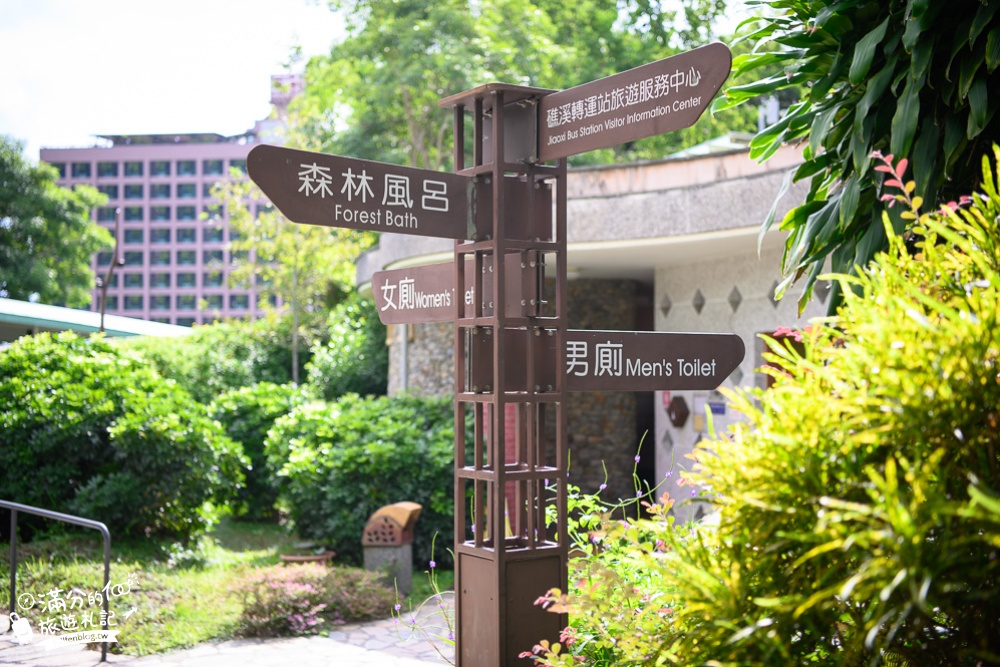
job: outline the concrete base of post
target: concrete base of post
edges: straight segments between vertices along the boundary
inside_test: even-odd
[[[403,545],[380,546],[363,545],[364,566],[366,570],[381,573],[389,586],[394,584],[400,595],[409,595],[412,590],[413,573],[412,558],[412,544],[401,544]]]

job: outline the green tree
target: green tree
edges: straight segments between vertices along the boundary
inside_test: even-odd
[[[95,280],[90,264],[92,254],[112,243],[111,234],[91,221],[90,210],[106,202],[106,198],[90,186],[78,186],[72,191],[56,184],[57,171],[44,163],[33,165],[24,160],[21,143],[0,134],[0,297],[28,300],[36,299],[43,303],[73,307],[87,307]]]
[[[815,280],[828,261],[834,271],[845,273],[865,264],[888,244],[877,202],[884,193],[887,177],[873,171],[872,152],[878,150],[900,157],[910,157],[916,193],[930,203],[973,191],[980,179],[979,160],[1000,137],[1000,121],[994,96],[1000,88],[1000,2],[965,0],[947,3],[928,0],[759,0],[753,3],[765,12],[746,39],[754,43],[754,52],[734,60],[734,74],[763,74],[764,78],[728,89],[717,110],[766,94],[796,91],[801,98],[789,108],[787,114],[753,139],[750,155],[763,161],[786,142],[802,142],[804,162],[794,173],[794,179],[811,181],[805,200],[786,215],[779,226],[789,233],[782,265],[785,276],[781,291],[800,278],[806,280],[800,308],[810,299]],[[910,223],[898,208],[889,212],[895,232],[902,232]],[[830,306],[839,304],[838,285]]]
[[[451,163],[452,127],[450,115],[438,107],[439,99],[492,81],[561,89],[625,70],[712,41],[711,22],[725,10],[723,0],[697,0],[676,11],[659,1],[567,0],[489,0],[481,3],[468,0],[401,0],[392,4],[368,0],[331,1],[332,8],[348,18],[348,36],[326,56],[313,58],[306,67],[306,91],[293,102],[291,142],[304,148],[432,169],[447,169]],[[691,130],[578,157],[577,162],[658,157],[706,138],[705,131]],[[753,115],[743,111],[716,119],[710,131],[753,130]]]
[[[374,236],[336,228],[292,223],[274,208],[260,203],[264,197],[253,183],[234,174],[232,178],[217,185],[214,192],[228,209],[230,229],[235,232],[231,245],[235,263],[229,277],[233,283],[257,287],[261,309],[287,311],[291,316],[292,383],[299,383],[299,361],[300,337],[312,338],[324,325],[330,308],[339,300],[345,288],[353,278],[353,261],[364,247],[370,244]],[[251,209],[256,201],[256,213]]]

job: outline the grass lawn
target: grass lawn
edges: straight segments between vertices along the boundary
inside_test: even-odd
[[[149,541],[134,543],[112,540],[110,615],[119,633],[119,643],[111,649],[115,652],[139,656],[192,646],[205,641],[232,638],[243,604],[235,592],[238,582],[254,568],[279,563],[279,554],[292,551],[295,538],[278,525],[223,521],[216,530],[189,548],[159,545]],[[63,612],[80,619],[85,612],[93,612],[95,625],[100,626],[100,602],[91,605],[89,597],[103,588],[103,554],[99,536],[94,532],[67,527],[65,535],[38,540],[19,546],[17,592],[20,600],[25,592],[33,597],[36,604],[18,610],[38,633],[45,620],[58,620]],[[432,594],[426,575],[414,571],[414,603]],[[77,596],[79,609],[49,610],[46,606],[50,591],[54,597],[60,597],[68,603]],[[0,560],[0,579],[6,592],[10,563],[5,552]],[[442,589],[451,586],[450,573],[438,573],[438,582]],[[6,608],[6,595],[0,607]]]

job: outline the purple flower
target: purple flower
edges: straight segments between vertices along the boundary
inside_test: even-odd
[[[640,461],[640,456],[638,453],[634,458],[635,463],[639,463]]]
[[[436,562],[433,560],[432,559],[429,563],[429,567],[432,569],[436,568]]]
[[[398,612],[401,610],[401,604],[398,603],[394,605],[394,609],[397,613]]]
[[[599,487],[600,492],[601,491],[603,491],[607,488],[607,484],[606,483],[602,483]]]
[[[641,490],[637,490],[636,495],[636,497],[642,497],[643,493],[643,491]]]

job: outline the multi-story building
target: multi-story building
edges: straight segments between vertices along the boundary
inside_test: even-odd
[[[111,147],[41,149],[41,159],[59,169],[59,184],[69,187],[80,184],[92,185],[108,197],[108,203],[95,211],[97,222],[114,232],[116,208],[121,210],[120,254],[125,264],[116,271],[107,290],[106,312],[173,324],[189,325],[227,317],[251,317],[257,314],[255,289],[232,289],[228,277],[231,260],[227,247],[230,237],[226,211],[212,195],[213,184],[227,176],[231,167],[243,169],[254,136],[226,137],[215,134],[105,136]],[[98,276],[105,274],[112,259],[111,249],[94,256],[92,267]],[[100,308],[100,291],[95,285],[92,308]]]
[[[271,101],[276,113],[242,135],[230,136],[208,133],[186,134],[114,135],[100,136],[107,145],[84,148],[42,148],[39,159],[58,168],[60,184],[69,187],[80,184],[92,185],[108,196],[107,204],[94,212],[97,222],[114,232],[116,208],[121,210],[120,254],[125,265],[117,269],[108,288],[105,313],[189,326],[225,318],[254,318],[260,315],[256,285],[243,288],[230,284],[229,275],[233,260],[228,245],[231,239],[227,210],[211,195],[215,183],[228,176],[232,167],[245,171],[247,154],[259,139],[278,143],[288,101],[301,89],[301,78],[294,75],[273,76]],[[110,249],[93,257],[92,266],[98,276],[106,275],[112,256]],[[100,309],[100,290],[95,285],[91,309]]]

